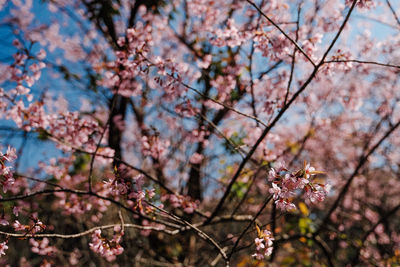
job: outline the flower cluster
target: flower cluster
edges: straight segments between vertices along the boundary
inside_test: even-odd
[[[242,32],[237,28],[233,19],[228,19],[227,23],[227,27],[225,30],[217,29],[215,33],[216,38],[210,42],[215,45],[221,47],[228,46],[232,48],[240,45],[248,40],[250,36],[247,32]]]
[[[198,207],[198,201],[192,201],[190,197],[189,196],[185,196],[170,194],[166,194],[168,195],[163,195],[161,199],[162,201],[166,201],[168,200],[171,205],[175,208],[182,208],[184,212],[188,213],[189,214],[193,213]]]
[[[34,217],[31,217],[31,223],[28,225],[21,224],[17,219],[12,225],[15,231],[24,231],[28,234],[34,234],[42,231],[46,229],[46,225],[38,219]]]
[[[211,81],[211,85],[216,88],[217,88],[218,92],[218,100],[222,102],[230,98],[232,92],[235,88],[236,87],[236,83],[235,76],[231,74],[228,74],[223,76],[218,76],[215,80]]]
[[[331,61],[333,61],[332,63],[328,64],[326,64],[322,70],[326,75],[332,76],[335,70],[342,71],[348,71],[352,69],[353,65],[351,61],[352,56],[351,53],[343,51],[340,49],[338,49],[335,54],[331,56]]]
[[[92,237],[92,241],[89,245],[92,250],[93,251],[99,254],[107,259],[107,261],[112,261],[116,259],[116,256],[122,254],[124,250],[120,243],[122,240],[123,232],[119,229],[113,229],[118,233],[114,234],[114,235],[112,240],[109,240],[101,236],[101,230],[99,229],[93,233]]]
[[[178,104],[175,108],[175,112],[176,112],[182,115],[182,116],[191,117],[195,116],[198,112],[199,114],[199,109],[194,107],[193,106],[190,101],[191,100],[187,100],[182,103]]]
[[[49,240],[48,238],[44,238],[40,241],[34,240],[36,239],[31,238],[29,241],[32,247],[32,252],[36,253],[40,255],[49,255],[53,254],[57,252],[57,249],[53,246],[49,246]]]
[[[145,178],[143,174],[139,174],[132,177],[133,173],[123,167],[119,167],[119,168],[115,170],[114,176],[103,182],[102,190],[105,196],[110,195],[117,199],[121,197],[126,197],[130,206],[135,209],[141,212],[149,210],[145,200],[149,200],[153,198],[155,194],[154,189],[144,188]]]
[[[14,161],[17,157],[15,148],[8,147],[6,154],[2,154],[0,151],[0,171],[1,185],[2,183],[4,193],[6,193],[8,189],[10,189],[12,185],[13,185],[15,181],[13,177],[13,173],[11,171],[11,167],[5,165],[5,162],[10,162]]]
[[[189,162],[193,164],[199,164],[203,161],[204,157],[204,155],[200,154],[196,152],[190,157]]]
[[[373,0],[359,0],[357,4],[358,7],[360,8],[364,8],[369,9],[375,7],[375,2],[374,4]],[[355,1],[353,0],[346,0],[345,4],[349,6],[351,6],[351,4]]]
[[[314,170],[316,169],[305,162],[304,163],[304,167],[297,171],[291,172],[281,163],[277,169],[271,168],[269,175],[269,181],[272,182],[272,188],[268,189],[273,196],[277,207],[283,211],[296,210],[296,205],[292,201],[292,199],[295,195],[297,190],[304,190],[304,197],[312,202],[324,200],[328,192],[329,187],[328,186],[311,181],[311,177],[317,174],[322,174],[323,172]]]
[[[23,49],[21,42],[16,39],[13,41],[13,45],[19,50],[13,55],[14,63],[9,66],[8,69],[10,76],[10,80],[16,83],[16,87],[8,92],[9,94],[15,96],[26,96],[28,101],[32,101],[33,95],[28,93],[32,92],[30,89],[34,84],[40,78],[42,69],[46,67],[46,64],[42,60],[46,57],[46,53],[42,48],[36,56],[38,61],[28,66],[28,60],[32,61],[33,55],[31,55]]]
[[[3,155],[0,151],[0,159],[2,162],[5,161],[11,162],[15,160],[17,158],[16,153],[16,152],[15,148],[13,148],[9,146],[7,150],[6,154]]]
[[[35,129],[40,129],[46,134],[50,134],[53,139],[58,142],[57,145],[60,149],[67,151],[71,151],[72,147],[82,147],[86,150],[93,152],[96,147],[96,139],[92,137],[99,131],[99,125],[95,120],[87,116],[83,117],[77,112],[60,112],[57,114],[46,114],[44,103],[40,102],[32,102],[27,107],[21,99],[12,108],[7,111],[7,118],[12,119],[17,125],[19,127],[26,131],[31,131]]]
[[[66,145],[59,143],[58,146],[66,151],[70,151],[71,147],[80,147],[85,146],[85,149],[94,152],[96,145],[96,139],[92,137],[95,133],[99,131],[99,126],[97,122],[89,117],[80,117],[78,112],[67,112],[57,115],[49,115],[48,118],[49,128],[49,132],[55,137],[62,140],[69,145]]]
[[[77,216],[82,215],[88,212],[92,209],[94,205],[90,202],[86,200],[80,198],[75,195],[71,194],[71,195],[66,194],[62,191],[61,194],[57,194],[57,196],[61,198],[57,204],[64,209],[63,213],[67,215],[73,215]]]
[[[168,148],[170,144],[169,140],[161,141],[158,135],[154,135],[152,136],[143,136],[141,142],[142,140],[142,153],[146,156],[150,156],[156,159],[160,159],[163,155],[164,157],[168,151]]]
[[[138,22],[134,28],[127,29],[126,37],[119,37],[118,44],[125,49],[116,53],[117,61],[107,64],[108,69],[104,74],[105,79],[99,82],[102,85],[110,88],[116,93],[128,97],[140,95],[142,91],[142,84],[137,81],[139,77],[146,78],[149,73],[151,67],[157,69],[156,76],[150,82],[150,88],[161,88],[165,94],[163,98],[170,101],[177,97],[181,96],[185,88],[181,84],[181,75],[185,75],[189,70],[188,64],[182,63],[176,63],[174,59],[164,59],[159,56],[148,53],[152,48],[153,40],[151,23],[146,23]],[[117,71],[119,69],[122,71]]]
[[[266,230],[261,231],[257,225],[256,224],[257,233],[258,231],[258,236],[255,240],[256,249],[256,253],[252,255],[254,257],[259,260],[261,260],[271,255],[273,250],[273,243],[274,237],[273,239],[272,234],[270,231]]]
[[[9,249],[8,248],[6,240],[5,242],[0,243],[0,257],[3,255],[5,255],[5,250]]]
[[[271,32],[266,32],[257,30],[252,34],[254,35],[255,47],[257,51],[261,52],[263,57],[269,57],[273,60],[279,60],[286,57],[290,53],[290,43],[286,37],[280,34]]]
[[[107,193],[116,197],[128,194],[129,188],[128,184],[124,181],[117,178],[113,178],[111,179],[107,179],[109,180],[102,182],[104,183],[104,187]]]

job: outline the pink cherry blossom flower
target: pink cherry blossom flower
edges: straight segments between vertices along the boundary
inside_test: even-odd
[[[7,221],[4,217],[4,215],[1,219],[0,217],[0,224],[4,226],[9,225],[8,219]]]
[[[12,225],[15,231],[22,231],[26,230],[26,226],[21,224],[17,219],[13,224],[14,225]]]
[[[46,56],[46,53],[44,49],[40,49],[39,54],[38,52],[37,57],[39,60],[43,60]]]
[[[11,162],[15,160],[17,157],[16,153],[16,149],[9,146],[8,147],[5,157],[4,155],[4,157],[7,161]]]
[[[315,175],[313,174],[312,174],[315,170],[315,168],[311,166],[309,165],[311,164],[307,164],[304,169],[305,173],[305,178],[308,178],[306,179],[310,178],[311,175]]]
[[[18,216],[21,209],[20,207],[14,206],[13,209],[13,214],[16,216]]]
[[[277,174],[274,168],[271,168],[269,171],[268,179],[271,183],[272,182],[277,178]]]
[[[258,238],[255,239],[255,245],[256,243],[257,250],[265,248],[264,241],[264,239]]]
[[[297,209],[294,203],[287,201],[288,200],[278,199],[280,200],[276,200],[275,203],[278,209],[281,209],[283,211],[292,211]]]
[[[204,157],[204,156],[198,153],[194,153],[191,157],[190,159],[190,163],[195,164],[200,164],[202,161]]]
[[[0,257],[7,254],[5,254],[5,250],[6,250],[8,249],[7,242],[4,242],[0,243]]]
[[[277,184],[276,183],[272,183],[272,185],[273,187],[269,189],[269,191],[272,195],[273,193],[273,197],[276,201],[278,199],[281,192],[281,188],[277,186]]]

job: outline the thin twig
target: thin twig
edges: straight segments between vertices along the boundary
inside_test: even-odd
[[[115,107],[116,101],[114,97],[111,107],[110,112],[110,114],[106,123],[103,128],[103,130],[98,141],[96,148],[93,154],[91,159],[89,172],[88,179],[88,186],[89,192],[92,192],[92,181],[93,177],[92,177],[94,165],[95,158],[99,149],[104,136],[105,135],[108,124],[111,122],[112,117],[111,115]]]
[[[228,259],[230,259],[235,251],[235,250],[238,245],[240,241],[246,233],[249,228],[253,225],[255,221],[265,208],[269,202],[272,198],[272,195],[265,200],[262,206],[254,217],[253,219],[242,232],[240,236],[239,236],[231,250],[230,255],[229,253]]]
[[[400,26],[400,20],[396,12],[391,4],[389,0],[386,0],[388,6],[396,20],[396,21]]]
[[[216,125],[205,116],[203,116],[200,114],[198,115],[209,124],[227,143],[232,149],[233,151],[238,152],[241,157],[244,158],[244,155],[240,148],[241,147],[238,147],[227,137],[220,131]]]
[[[334,60],[324,61],[324,65],[326,63],[353,63],[368,64],[381,66],[386,67],[396,68],[400,69],[400,65],[396,65],[388,63],[384,63],[371,61],[367,61],[354,59],[351,59],[347,60]]]
[[[286,94],[284,100],[284,105],[286,104],[290,91],[290,89],[292,82],[294,74],[295,65],[297,48],[295,47],[293,50],[291,66],[289,79],[287,87]],[[296,43],[298,41],[300,25],[300,16],[302,4],[302,2],[301,2],[298,7],[297,12],[296,30],[295,35],[296,33],[295,39]]]
[[[173,228],[180,229],[181,226],[150,217],[138,212],[131,208],[113,199],[99,195],[97,193],[79,190],[74,190],[66,188],[60,189],[47,189],[30,193],[24,195],[20,195],[7,198],[0,199],[0,203],[5,202],[10,202],[20,200],[28,199],[39,195],[50,194],[61,192],[69,193],[79,195],[84,195],[91,196],[108,201],[125,210],[131,213],[135,214],[152,221],[160,223]]]
[[[210,100],[215,103],[220,105],[227,109],[232,111],[238,114],[248,118],[252,119],[256,121],[265,127],[267,127],[267,126],[264,122],[257,118],[253,116],[239,111],[219,101],[214,99],[211,97],[205,95],[201,92],[195,88],[194,88],[183,82],[180,82],[183,86],[195,92],[199,95]]]
[[[121,224],[121,232],[124,233],[125,225],[121,210],[120,211],[119,209],[118,214]]]
[[[281,29],[279,25],[278,25],[270,18],[253,2],[249,0],[246,0],[247,2],[257,9],[258,12],[264,17],[274,26],[291,42],[295,45],[295,46],[307,59],[315,68],[316,66],[316,65],[313,61],[307,54],[300,46],[297,42],[290,37],[286,32]]]
[[[119,226],[121,224],[112,224],[110,225],[106,225],[94,227],[86,231],[75,234],[68,234],[50,233],[34,234],[12,233],[1,231],[0,230],[0,235],[3,235],[8,237],[25,238],[31,238],[29,237],[38,238],[53,238],[70,239],[77,238],[88,235],[95,231],[101,229],[99,230],[114,228],[115,226]],[[151,230],[163,232],[170,235],[174,235],[175,233],[176,232],[164,229],[160,229],[159,227],[150,226],[146,226],[131,224],[124,224],[125,229],[126,228],[132,228],[142,230]]]
[[[166,214],[175,220],[179,221],[183,223],[189,227],[197,232],[198,236],[212,244],[219,252],[225,261],[226,262],[226,266],[229,266],[229,259],[226,254],[224,250],[218,245],[218,243],[204,232],[194,225],[193,225],[182,218],[179,217],[157,206],[152,204],[153,203],[145,202],[154,208]]]

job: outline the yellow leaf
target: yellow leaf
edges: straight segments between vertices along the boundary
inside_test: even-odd
[[[309,214],[309,211],[305,203],[301,202],[297,205],[299,205],[299,208],[302,214],[306,216],[310,215]]]
[[[257,230],[258,236],[259,237],[261,237],[261,231],[257,224],[257,222],[255,225]]]

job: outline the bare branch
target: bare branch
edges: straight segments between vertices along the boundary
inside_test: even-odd
[[[396,68],[400,69],[400,65],[396,65],[388,63],[383,63],[371,61],[367,61],[354,59],[353,60],[349,59],[350,60],[334,60],[324,61],[324,63],[322,64],[329,63],[353,63],[368,64],[381,66],[386,67]]]
[[[94,227],[86,231],[75,234],[68,234],[50,233],[34,234],[12,233],[1,231],[0,230],[0,235],[3,235],[8,237],[23,238],[53,238],[70,239],[77,238],[88,235],[92,233],[97,230],[103,230],[113,228],[116,226],[120,226],[120,224],[109,224],[111,225],[106,225]],[[162,232],[167,234],[172,235],[176,234],[176,232],[164,229],[160,229],[159,227],[150,226],[146,226],[131,224],[124,224],[125,229],[126,228],[132,228],[140,230],[152,230]]]

